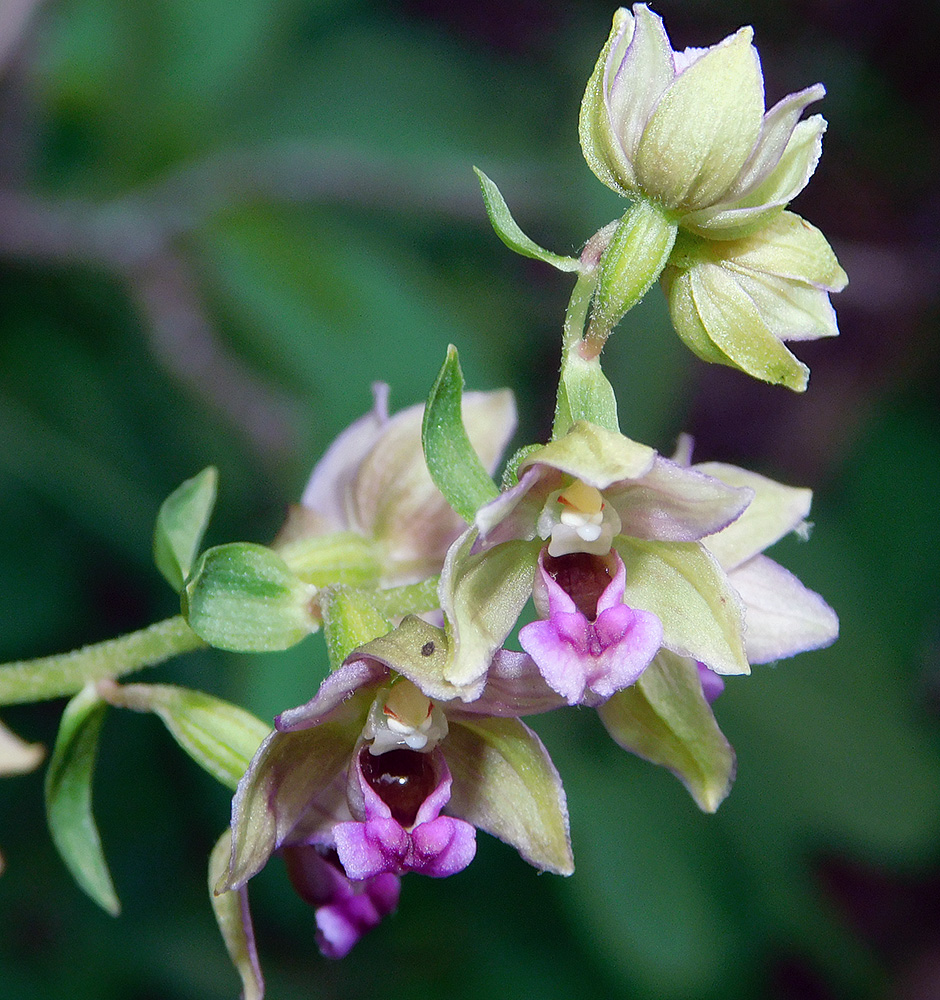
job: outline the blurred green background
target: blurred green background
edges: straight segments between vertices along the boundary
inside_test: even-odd
[[[525,229],[544,246],[570,253],[623,208],[582,163],[575,129],[581,92],[609,28],[610,5],[531,0],[471,3],[322,0],[2,0],[0,33],[0,660],[37,656],[96,641],[175,613],[175,598],[150,564],[150,530],[161,499],[209,462],[221,469],[221,501],[207,541],[269,540],[316,458],[339,430],[369,407],[371,381],[390,381],[396,408],[424,398],[451,341],[473,388],[513,387],[521,405],[520,443],[547,434],[568,278],[509,253],[487,227],[471,163],[496,179]],[[821,79],[828,85],[826,156],[796,208],[828,234],[853,282],[838,299],[842,338],[797,348],[814,372],[805,398],[694,361],[669,330],[659,290],[629,316],[605,353],[627,433],[669,452],[681,428],[696,434],[698,458],[733,461],[816,490],[812,543],[785,540],[774,554],[838,609],[843,633],[837,645],[730,682],[715,711],[740,760],[736,788],[714,818],[700,815],[675,778],[616,750],[587,710],[536,720],[567,785],[577,868],[571,880],[537,875],[504,846],[481,835],[476,863],[445,883],[409,876],[399,912],[337,965],[316,954],[313,918],[274,863],[251,886],[268,997],[590,997],[808,1000],[940,997],[940,531],[940,425],[937,420],[940,127],[934,64],[940,14],[914,2],[875,12],[857,0],[665,1],[658,5],[676,46],[712,44],[745,21],[756,25],[769,101]],[[204,860],[228,818],[228,795],[182,756],[155,718],[113,712],[106,721],[95,791],[97,819],[125,913],[109,919],[72,884],[45,833],[40,772],[0,782],[0,999],[213,1000],[238,993],[207,902]],[[326,666],[318,636],[279,656],[196,654],[150,675],[220,693],[266,717],[309,698]],[[3,720],[27,739],[52,744],[62,702],[4,710]]]

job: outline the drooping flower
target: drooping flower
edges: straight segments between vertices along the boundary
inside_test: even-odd
[[[743,28],[711,48],[673,51],[661,20],[642,3],[616,12],[611,33],[587,87],[581,109],[581,142],[588,165],[603,183],[635,202],[619,225],[602,231],[592,243],[594,256],[605,245],[591,335],[598,343],[661,273],[674,326],[685,343],[702,359],[733,366],[762,380],[805,390],[809,371],[783,346],[783,342],[838,334],[828,294],[843,289],[848,280],[821,232],[783,209],[805,187],[819,160],[826,122],[819,114],[800,121],[804,108],[825,96],[821,83],[789,95],[765,112],[762,72],[750,28]]]
[[[559,778],[541,742],[516,716],[557,706],[561,701],[544,687],[525,654],[503,652],[496,657],[488,690],[473,704],[435,702],[419,688],[426,668],[433,673],[439,654],[428,637],[441,631],[416,618],[408,618],[398,630],[366,646],[327,678],[311,702],[281,714],[240,783],[233,803],[232,858],[220,890],[241,889],[276,851],[287,853],[295,881],[316,907],[324,954],[344,954],[364,932],[395,906],[392,879],[410,871],[441,878],[462,870],[475,856],[475,828],[483,829],[515,846],[526,860],[543,870],[566,874],[573,870],[564,795]],[[395,666],[420,665],[410,678],[390,669],[388,663],[366,652],[380,643],[404,653]]]
[[[375,383],[373,409],[341,433],[318,462],[302,494],[300,505],[293,506],[275,544],[290,567],[308,582],[316,584],[375,583],[386,588],[415,582],[439,572],[447,549],[465,525],[449,506],[430,479],[421,450],[422,405],[411,406],[390,417],[388,413],[388,385]],[[466,393],[463,400],[463,417],[468,434],[487,470],[493,471],[515,428],[515,406],[511,391]]]

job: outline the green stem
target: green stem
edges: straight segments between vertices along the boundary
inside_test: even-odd
[[[595,269],[580,273],[572,293],[566,312],[563,329],[563,355],[567,355],[571,351],[580,343],[592,297],[599,277],[599,271]]]
[[[415,584],[371,592],[368,599],[378,611],[389,618],[407,614],[432,610],[440,606],[438,591],[439,576],[435,575]]]
[[[175,616],[132,633],[63,654],[0,665],[0,705],[16,704],[50,699],[75,694],[89,681],[120,676],[147,667],[156,665],[176,655],[203,647],[207,644],[192,631],[182,616]]]

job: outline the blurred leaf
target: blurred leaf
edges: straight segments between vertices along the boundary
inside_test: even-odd
[[[93,685],[89,685],[69,702],[65,709],[47,773],[45,789],[47,816],[53,840],[63,860],[82,889],[107,912],[116,916],[121,909],[102,851],[100,839],[91,811],[91,788],[97,753],[98,740],[107,705],[100,697]]]

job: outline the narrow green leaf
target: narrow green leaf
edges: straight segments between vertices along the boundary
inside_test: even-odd
[[[264,985],[256,950],[250,914],[248,907],[246,888],[217,892],[214,888],[227,871],[231,853],[231,830],[226,830],[217,842],[210,855],[208,875],[208,882],[211,902],[218,926],[230,958],[241,979],[243,989],[242,1000],[261,1000],[264,993]]]
[[[153,540],[153,555],[158,569],[177,592],[181,590],[193,564],[216,501],[218,473],[211,465],[180,485],[161,505],[156,522]]]
[[[92,814],[92,782],[96,760],[98,740],[107,705],[101,698],[93,685],[88,685],[66,705],[46,777],[45,794],[47,817],[52,838],[63,860],[80,887],[111,916],[119,913],[120,905],[103,855],[100,838]]]
[[[579,259],[555,254],[539,246],[525,234],[514,220],[506,203],[495,183],[476,167],[473,168],[480,182],[487,213],[492,226],[499,238],[512,250],[518,254],[545,262],[564,272],[575,272],[583,269]]]
[[[266,547],[250,543],[230,543],[207,550],[200,558],[181,595],[182,612],[195,633],[211,645],[233,651],[269,651],[286,649],[296,644],[320,626],[316,610],[311,604],[318,589],[298,578],[276,552]]]
[[[686,786],[700,808],[706,812],[714,812],[729,792],[735,771],[735,754],[719,728],[701,687],[695,662],[662,649],[634,686],[621,691],[598,709],[599,716],[613,739],[622,747],[653,763],[669,768]]]
[[[106,696],[112,705],[157,714],[179,745],[193,760],[224,785],[234,790],[271,727],[244,709],[203,692],[171,685],[134,684],[114,687]]]
[[[447,760],[454,782],[449,811],[514,846],[526,860],[540,869],[566,875],[573,873],[574,866],[569,837],[567,808],[560,777],[539,738],[519,720],[514,718],[452,719],[447,741]]]
[[[435,484],[450,504],[468,523],[472,522],[478,508],[498,496],[498,491],[469,440],[462,418],[461,403],[464,383],[456,348],[450,344],[445,361],[430,393],[425,409],[422,427],[422,445],[428,470]]]

